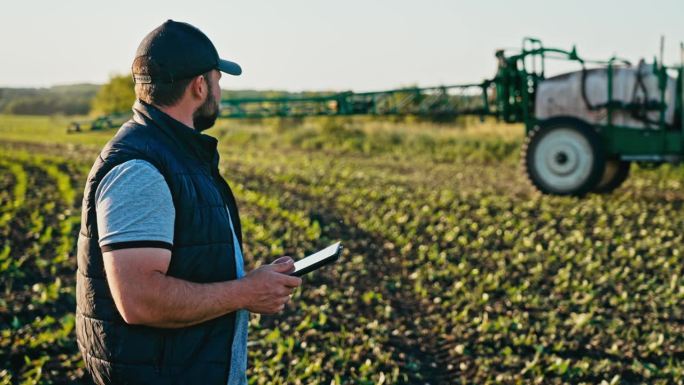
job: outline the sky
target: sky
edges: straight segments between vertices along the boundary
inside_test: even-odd
[[[2,0],[0,7],[0,87],[40,87],[78,83],[105,83],[111,75],[129,74],[135,50],[144,36],[167,19],[189,22],[204,31],[214,43],[222,57],[240,63],[244,74],[236,78],[225,74],[220,83],[223,89],[331,90],[370,91],[413,85],[430,86],[478,82],[495,74],[494,51],[499,48],[519,48],[524,36],[539,37],[546,46],[569,49],[575,44],[581,57],[604,60],[615,54],[634,61],[642,57],[652,58],[659,52],[660,36],[665,35],[665,63],[674,64],[681,61],[679,45],[684,39],[684,0],[592,0],[449,0],[347,0],[343,1],[305,0],[130,1],[66,0]],[[558,72],[567,69],[559,63]]]

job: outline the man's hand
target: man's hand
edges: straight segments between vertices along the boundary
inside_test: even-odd
[[[294,261],[289,257],[281,257],[271,264],[262,266],[250,272],[242,279],[247,287],[245,291],[248,299],[245,304],[245,308],[251,312],[265,314],[272,314],[282,311],[289,300],[293,290],[302,284],[301,278],[288,275],[294,270]]]

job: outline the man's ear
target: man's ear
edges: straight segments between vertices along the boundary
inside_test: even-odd
[[[200,75],[194,78],[193,78],[189,86],[191,93],[193,97],[198,99],[202,99],[202,96],[208,92],[208,86],[204,78],[204,75]]]

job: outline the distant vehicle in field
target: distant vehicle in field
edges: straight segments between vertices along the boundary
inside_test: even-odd
[[[130,113],[113,113],[115,114],[102,115],[92,120],[72,121],[67,129],[67,133],[81,132],[85,130],[95,131],[114,128],[118,128],[120,126],[126,121],[130,119],[131,115]]]
[[[462,115],[492,116],[510,123],[525,123],[526,138],[522,151],[522,164],[528,179],[539,191],[549,194],[582,196],[589,192],[606,193],[618,187],[627,179],[631,163],[636,162],[652,165],[681,162],[684,156],[684,123],[682,116],[684,69],[684,46],[682,46],[682,62],[677,66],[665,66],[654,59],[650,65],[642,61],[636,66],[625,60],[614,57],[606,61],[585,60],[578,55],[574,47],[570,51],[544,47],[539,39],[524,38],[522,50],[510,55],[503,50],[497,51],[498,68],[496,76],[480,83],[424,88],[410,88],[362,93],[346,92],[314,96],[265,98],[234,98],[222,100],[222,118],[245,118],[360,115],[419,115],[438,119]],[[550,77],[546,76],[546,62],[549,58],[577,63],[580,70]]]
[[[683,76],[684,64],[668,67],[654,59],[653,64],[646,64],[642,59],[636,67],[625,60],[613,57],[607,61],[591,61],[580,58],[574,48],[570,51],[543,47],[539,40],[529,38],[524,40],[522,53],[506,57],[502,51],[498,51],[499,65],[497,76],[493,81],[497,92],[497,115],[508,122],[523,122],[526,127],[526,137],[522,153],[523,168],[532,184],[541,192],[559,195],[583,195],[590,192],[606,193],[618,187],[627,179],[632,162],[656,164],[681,162],[684,155],[684,124],[682,120]],[[580,70],[551,77],[545,77],[545,59],[559,59],[575,62],[582,66]],[[592,69],[586,68],[587,64],[595,65]]]

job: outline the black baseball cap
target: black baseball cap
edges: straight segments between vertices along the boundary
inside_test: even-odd
[[[171,83],[178,80],[191,78],[215,69],[233,75],[241,75],[242,69],[237,63],[220,58],[214,45],[206,35],[195,27],[187,23],[169,20],[149,33],[138,46],[132,68],[134,83]]]

